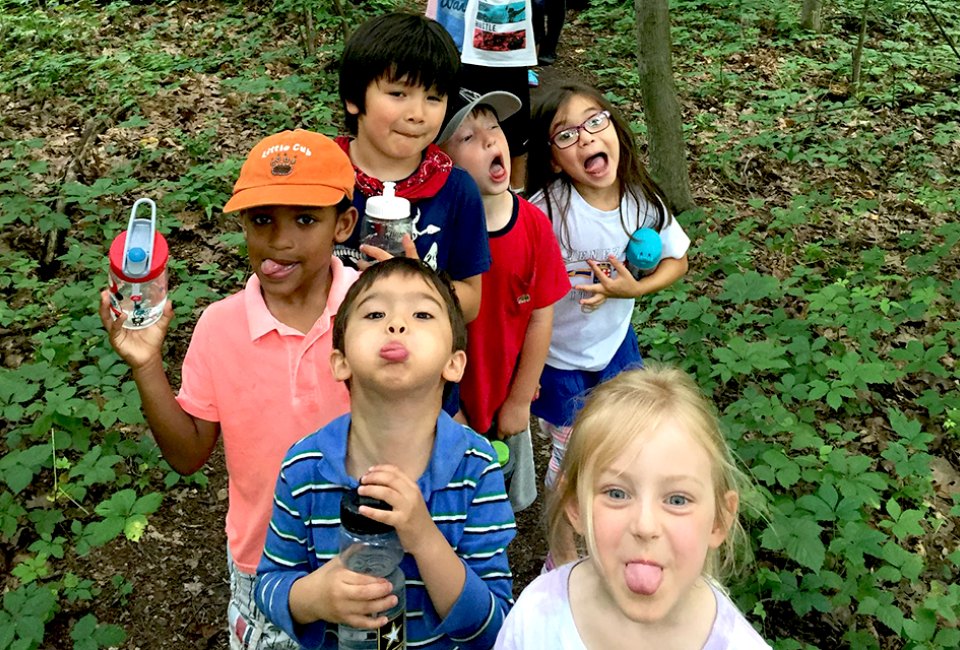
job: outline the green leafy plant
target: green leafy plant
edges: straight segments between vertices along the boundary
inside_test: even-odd
[[[639,300],[635,320],[645,355],[686,367],[718,405],[725,433],[756,485],[742,512],[757,556],[755,568],[732,591],[778,649],[824,647],[943,649],[960,647],[960,552],[943,543],[960,512],[933,481],[931,462],[955,457],[960,438],[958,274],[960,191],[953,181],[960,107],[954,96],[956,57],[925,10],[901,0],[882,0],[870,14],[861,85],[851,92],[847,80],[862,1],[834,2],[823,34],[799,31],[796,2],[677,0],[671,4],[675,72],[685,108],[686,137],[701,209],[677,216],[694,241],[689,276],[669,289]],[[161,204],[161,229],[171,243],[170,286],[178,316],[167,338],[172,358],[183,350],[191,324],[205,304],[240,287],[248,272],[238,226],[219,214],[248,146],[266,132],[299,125],[332,135],[339,131],[335,65],[342,46],[341,19],[330,4],[287,0],[257,14],[243,3],[174,4],[33,2],[1,1],[0,91],[7,100],[0,161],[0,322],[5,344],[0,377],[0,545],[14,557],[0,615],[0,648],[47,648],[52,621],[76,648],[112,647],[125,643],[113,611],[136,601],[133,582],[122,574],[96,578],[75,567],[114,546],[139,543],[167,491],[208,488],[206,474],[181,477],[170,469],[145,431],[139,396],[125,366],[108,347],[95,309],[105,281],[105,246],[122,228],[133,199],[150,195]],[[646,130],[637,93],[632,1],[593,0],[590,10],[569,14],[596,38],[576,59],[628,116],[642,143]],[[400,6],[420,10],[413,3],[342,3],[349,23]],[[958,40],[955,2],[926,0],[954,41]],[[312,14],[315,50],[306,56],[299,29],[307,8]],[[77,150],[86,128],[105,120],[84,151]],[[44,259],[47,244],[60,237],[53,259]],[[766,503],[765,517],[749,507],[751,499]],[[76,156],[75,177],[65,178],[64,167]]]

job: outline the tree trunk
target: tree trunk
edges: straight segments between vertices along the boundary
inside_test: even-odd
[[[342,33],[343,43],[349,38],[350,34],[349,24],[341,0],[333,0],[333,4],[335,13],[340,19],[340,28]]]
[[[316,45],[317,35],[313,18],[312,8],[308,5],[303,8],[302,14],[304,23],[303,36],[305,51],[308,56],[315,56],[316,52]]]
[[[651,175],[665,193],[669,207],[675,214],[695,207],[691,191],[682,129],[681,112],[672,70],[669,10],[667,0],[635,0],[640,88],[648,134],[650,169]]]
[[[854,94],[858,93],[861,79],[862,65],[862,56],[866,38],[869,9],[871,0],[864,0],[861,19],[861,27],[858,36],[858,41],[852,56],[851,84],[851,93]]]
[[[818,33],[822,30],[822,25],[821,15],[822,9],[822,0],[803,0],[801,12],[800,23],[802,28],[811,31]]]

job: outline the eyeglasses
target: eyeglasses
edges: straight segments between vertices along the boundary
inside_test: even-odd
[[[567,128],[555,133],[548,142],[559,149],[567,148],[578,142],[580,137],[580,131],[584,130],[591,134],[594,134],[602,131],[608,127],[610,123],[610,113],[605,110],[592,115],[580,125]]]

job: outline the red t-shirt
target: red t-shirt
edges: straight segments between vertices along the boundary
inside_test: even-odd
[[[482,295],[479,315],[468,326],[467,367],[461,383],[461,401],[470,426],[480,432],[488,431],[509,392],[532,312],[551,305],[564,296],[570,289],[570,282],[551,224],[542,211],[524,199],[515,196],[513,217],[502,230],[488,233],[492,260],[491,269],[482,275]]]

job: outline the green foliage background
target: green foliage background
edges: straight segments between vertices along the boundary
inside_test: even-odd
[[[744,512],[754,547],[756,568],[731,586],[740,605],[778,647],[951,648],[959,647],[958,498],[931,469],[960,466],[956,422],[960,419],[957,252],[960,193],[954,181],[960,153],[959,61],[920,5],[902,0],[878,0],[871,5],[862,84],[852,89],[847,80],[863,4],[841,1],[828,6],[821,36],[798,30],[799,2],[676,0],[671,4],[675,58],[699,211],[680,217],[696,242],[687,279],[637,306],[636,322],[649,357],[683,365],[716,401],[729,440],[757,483]],[[4,337],[0,385],[0,546],[12,557],[0,612],[0,648],[41,648],[47,626],[67,612],[93,610],[99,601],[126,602],[132,587],[122,575],[99,581],[64,570],[67,560],[109,544],[137,542],[168,489],[185,481],[203,487],[205,476],[181,477],[170,471],[144,432],[137,395],[125,367],[108,347],[94,309],[105,283],[105,249],[137,196],[157,198],[173,254],[171,286],[180,317],[170,348],[181,347],[201,306],[236,289],[246,273],[236,229],[219,214],[247,147],[264,134],[297,125],[335,134],[339,117],[335,75],[340,22],[326,3],[211,3],[201,12],[167,4],[29,2],[0,0],[0,96],[6,108],[0,116],[0,329]],[[579,52],[590,72],[644,134],[633,58],[632,2],[596,0],[579,18],[598,40]],[[88,613],[72,623],[70,644],[79,649],[123,645],[125,631]],[[64,183],[64,169],[84,132],[102,120],[111,127],[91,148],[75,178]],[[316,57],[304,57],[299,26],[305,6],[313,12],[319,35]],[[953,1],[928,0],[953,40],[960,38],[960,15]],[[396,3],[346,4],[348,25]],[[53,264],[42,263],[47,238],[65,232],[62,252]],[[196,258],[176,259],[178,245],[204,248]]]

